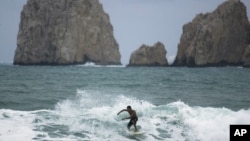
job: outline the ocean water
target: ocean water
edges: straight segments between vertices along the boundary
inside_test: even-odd
[[[234,124],[250,124],[250,70],[237,67],[210,68],[160,67],[134,67],[112,66],[97,66],[90,64],[86,65],[66,66],[17,66],[2,64],[0,67],[0,141],[65,141],[129,141],[133,140],[140,141],[229,141],[229,125]],[[130,135],[126,130],[127,120],[123,121],[122,118],[129,115],[125,112],[118,116],[117,113],[122,109],[126,108],[129,104],[136,110],[139,117],[138,124],[145,133],[141,135]]]

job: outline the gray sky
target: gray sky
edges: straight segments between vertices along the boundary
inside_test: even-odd
[[[109,14],[112,26],[113,25],[115,37],[119,45],[119,49],[122,57],[120,61],[124,64],[128,64],[130,55],[133,51],[139,48],[143,44],[152,45],[158,41],[160,41],[164,44],[167,51],[167,58],[171,61],[176,54],[178,43],[179,43],[183,25],[191,21],[197,14],[211,12],[216,9],[218,5],[227,0],[99,0],[103,5],[105,11]],[[0,62],[13,62],[14,54],[16,47],[16,42],[18,27],[20,20],[20,13],[24,4],[25,4],[27,0],[0,0]],[[241,0],[247,7],[248,13],[248,18],[250,15],[250,0]]]

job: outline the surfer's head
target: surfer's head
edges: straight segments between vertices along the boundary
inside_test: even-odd
[[[126,108],[131,110],[131,106],[126,106],[128,107]]]

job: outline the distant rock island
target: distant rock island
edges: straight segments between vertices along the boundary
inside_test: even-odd
[[[129,65],[127,66],[167,66],[168,64],[168,62],[166,58],[166,54],[167,52],[163,43],[159,42],[158,42],[152,46],[143,45],[138,49],[133,52],[130,57]]]
[[[207,66],[239,66],[250,67],[250,25],[247,16],[246,8],[244,4],[238,0],[229,0],[218,6],[216,10],[211,13],[197,15],[191,22],[184,25],[183,29],[183,33],[181,37],[176,58],[173,65],[176,66],[202,67]]]
[[[17,46],[14,58],[14,64],[23,65],[58,65],[79,64],[83,64],[90,61],[102,65],[117,65],[121,64],[120,60],[121,56],[119,50],[118,44],[115,39],[113,33],[113,28],[110,22],[109,17],[104,11],[102,6],[98,0],[28,0],[21,13],[21,21],[19,26],[19,30],[17,38]]]

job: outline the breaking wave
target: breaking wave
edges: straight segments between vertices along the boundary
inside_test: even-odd
[[[114,140],[118,141],[135,140],[146,140],[150,141],[155,140],[183,140],[218,141],[229,140],[229,124],[248,124],[249,120],[250,110],[243,109],[238,111],[234,111],[226,108],[200,107],[193,107],[181,101],[156,106],[147,101],[140,100],[133,97],[128,97],[124,95],[119,95],[115,97],[98,91],[84,90],[77,90],[76,96],[72,99],[66,99],[56,104],[53,110],[21,111],[6,109],[0,109],[0,140],[74,140]],[[123,113],[117,116],[117,112],[127,107],[127,105],[131,105],[137,112],[139,119],[137,124],[141,126],[141,130],[145,131],[145,134],[141,135],[129,135],[125,130],[128,121],[122,121],[121,118],[128,116],[127,113]]]

